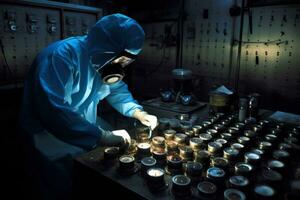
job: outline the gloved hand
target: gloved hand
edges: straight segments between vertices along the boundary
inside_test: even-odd
[[[140,121],[140,122],[146,126],[150,127],[152,131],[158,124],[158,121],[156,116],[152,115],[149,115],[147,112],[139,110],[136,110],[133,115],[133,117]]]
[[[127,131],[123,129],[121,130],[116,130],[112,131],[113,134],[117,136],[120,136],[124,139],[125,143],[130,144],[131,142],[131,138]]]
[[[115,146],[120,147],[125,145],[125,139],[121,136],[120,136],[113,134],[114,133],[110,131],[106,131],[102,130],[102,134],[98,142],[98,145],[103,146]]]

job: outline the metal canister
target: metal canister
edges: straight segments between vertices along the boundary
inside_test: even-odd
[[[274,188],[278,193],[280,191],[282,186],[283,186],[282,179],[283,179],[281,174],[280,173],[270,169],[266,168],[262,170],[261,175],[262,182],[267,184]]]
[[[171,129],[167,129],[169,130],[165,130],[163,133],[164,136],[166,140],[173,140],[176,133],[176,131]]]
[[[241,175],[247,177],[249,180],[253,174],[254,170],[253,172],[253,166],[251,164],[240,162],[239,162],[235,164],[235,175]]]
[[[199,135],[199,137],[203,142],[203,143],[205,146],[205,148],[212,139],[212,136],[211,135],[206,133],[203,133]]]
[[[191,138],[189,143],[191,148],[194,150],[192,151],[196,151],[202,149],[203,145],[203,141],[199,138],[193,137],[195,138]]]
[[[235,189],[226,189],[224,192],[224,200],[246,200],[246,196],[242,191]]]
[[[189,177],[182,175],[176,175],[172,177],[172,193],[173,193],[175,197],[179,197],[180,198],[185,197],[185,198],[190,196],[191,194],[191,179]]]
[[[216,199],[217,195],[217,187],[214,183],[206,181],[202,181],[204,182],[200,182],[197,186],[198,195],[200,199],[207,200],[212,200]]]
[[[183,171],[183,163],[181,157],[177,155],[169,155],[171,156],[167,156],[167,163],[166,172],[171,175],[181,174]]]
[[[220,168],[216,167],[211,167],[207,169],[206,175],[206,179],[211,182],[212,182],[217,185],[217,188],[223,188],[224,186],[225,176],[226,174],[224,170]]]
[[[231,142],[233,138],[233,135],[230,133],[226,133],[228,132],[224,133],[223,133],[220,135],[222,139],[224,139],[228,141],[226,142]]]
[[[193,159],[193,149],[191,147],[187,146],[180,146],[179,149],[179,154],[183,161],[184,162],[188,161],[192,161]]]
[[[182,133],[177,133],[176,135],[175,133],[174,140],[178,145],[179,146],[186,145],[188,136]]]
[[[167,154],[170,155],[179,153],[178,146],[176,142],[174,141],[167,141],[166,144]]]
[[[222,151],[222,144],[218,142],[211,142],[209,143],[208,144],[208,148],[207,148],[211,155],[214,156],[220,156],[220,155]]]
[[[252,117],[257,118],[258,116],[260,101],[260,97],[261,95],[257,93],[254,93],[249,95],[249,116]]]
[[[164,151],[165,149],[165,138],[160,136],[156,136],[152,138],[152,140],[151,145],[152,143],[151,150],[154,151]]]
[[[271,169],[280,173],[281,174],[285,174],[286,168],[285,164],[281,161],[272,159],[273,160],[269,160],[267,163],[267,167]]]
[[[214,141],[222,144],[222,147],[227,147],[228,143],[226,139],[220,138],[218,138]]]
[[[196,184],[201,180],[201,176],[203,168],[203,166],[202,164],[198,162],[188,161],[188,162],[184,164],[184,174],[191,179],[192,184]]]
[[[211,135],[213,137],[211,138],[215,138],[218,134],[218,131],[214,129],[208,129],[206,132],[206,133]]]
[[[290,155],[287,151],[283,150],[274,150],[272,154],[273,158],[281,161],[285,163],[289,163],[290,161]]]
[[[195,151],[194,154],[194,160],[195,162],[199,162],[205,167],[207,167],[209,164],[210,157],[210,153],[208,151],[204,150],[199,150],[201,151]]]
[[[228,181],[228,186],[229,188],[233,188],[238,189],[246,193],[248,192],[250,184],[249,179],[244,176],[236,175],[235,176],[231,176]]]
[[[194,133],[195,137],[198,137],[199,135],[203,130],[203,126],[201,125],[194,125],[192,128],[192,129]]]
[[[229,147],[228,147],[224,149],[223,152],[223,157],[228,160],[230,167],[232,167],[232,164],[236,162],[239,156],[239,151],[236,149]]]
[[[238,118],[240,122],[245,122],[246,117],[247,119],[248,111],[248,99],[244,98],[240,98],[239,101],[239,113]]]
[[[261,185],[256,185],[254,189],[254,198],[258,200],[270,200],[275,199],[276,195],[275,197],[275,190],[271,187],[267,185],[263,184]]]
[[[251,152],[246,152],[244,155],[244,162],[250,164],[256,168],[257,167],[258,167],[261,160],[260,154],[259,156],[258,154]]]
[[[222,169],[227,173],[229,172],[229,165],[228,160],[222,157],[215,157],[211,159],[211,161],[210,166],[213,167],[218,167]]]

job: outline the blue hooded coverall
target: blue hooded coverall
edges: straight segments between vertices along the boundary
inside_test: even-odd
[[[93,26],[87,36],[73,37],[53,43],[38,54],[32,66],[25,84],[20,122],[24,137],[27,154],[26,165],[34,175],[39,189],[46,199],[67,197],[66,191],[70,191],[71,181],[72,157],[95,147],[102,131],[98,128],[97,119],[97,103],[105,98],[113,107],[125,116],[131,117],[136,109],[143,109],[133,98],[123,81],[110,85],[103,84],[101,76],[92,65],[90,57],[96,54],[101,56],[104,64],[113,57],[119,54],[124,50],[136,55],[140,52],[144,39],[144,31],[136,21],[122,14],[112,14],[104,17]]]

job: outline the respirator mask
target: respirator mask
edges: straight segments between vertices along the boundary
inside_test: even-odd
[[[125,74],[124,68],[128,65],[132,63],[136,58],[136,55],[123,51],[123,52],[116,56],[114,56],[105,63],[101,64],[102,61],[103,63],[103,54],[96,54],[91,57],[91,61],[96,70],[101,74],[103,82],[106,84],[112,84],[116,83],[120,81],[124,78]]]

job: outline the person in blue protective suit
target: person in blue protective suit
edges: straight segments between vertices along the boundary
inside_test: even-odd
[[[136,21],[122,14],[112,14],[102,18],[93,26],[87,36],[73,37],[53,43],[38,54],[31,68],[24,87],[23,101],[20,124],[24,134],[25,151],[27,168],[38,188],[36,188],[42,195],[38,199],[55,199],[68,198],[72,184],[71,180],[72,160],[74,156],[99,146],[123,146],[130,137],[126,131],[115,133],[102,126],[97,119],[97,103],[105,98],[117,111],[126,116],[138,119],[141,123],[154,129],[157,125],[157,118],[147,113],[133,98],[126,85],[122,80],[124,73],[123,69],[140,53],[144,38],[144,31]]]

